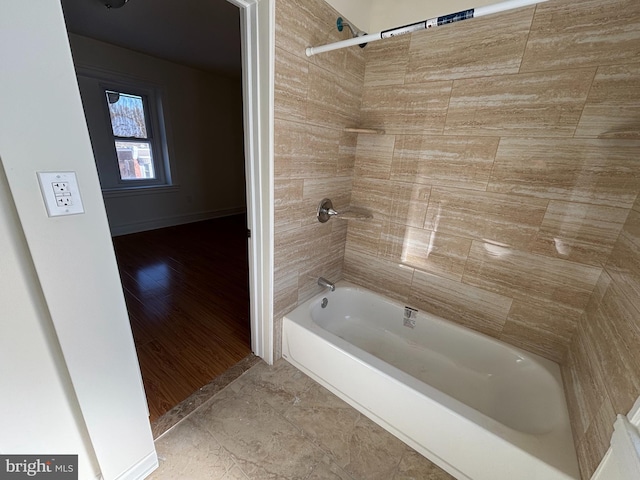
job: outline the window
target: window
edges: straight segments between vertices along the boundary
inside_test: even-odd
[[[145,108],[145,100],[142,96],[109,90],[105,90],[118,164],[120,180],[125,181],[137,181],[143,179],[156,179],[153,161],[153,149],[151,132],[148,126],[147,114],[148,108]]]
[[[98,76],[93,73],[89,75],[79,73],[78,78],[85,113],[102,188],[105,193],[116,194],[120,191],[130,191],[171,185],[168,153],[160,91],[158,88],[135,81],[118,79],[114,76]]]

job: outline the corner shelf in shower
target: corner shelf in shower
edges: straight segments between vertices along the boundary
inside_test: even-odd
[[[365,210],[357,209],[349,209],[340,213],[337,218],[345,220],[365,220],[373,218],[373,214]]]
[[[352,133],[372,134],[376,134],[381,135],[385,134],[385,130],[381,129],[361,128],[357,128],[345,127],[343,132]]]

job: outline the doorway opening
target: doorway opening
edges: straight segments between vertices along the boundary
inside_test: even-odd
[[[62,0],[70,41],[85,110],[104,195],[152,421],[251,352],[251,335],[249,269],[242,120],[242,89],[240,49],[240,21],[238,7],[225,2],[192,0],[176,3],[170,0],[140,1],[132,0],[119,8],[107,8],[102,0]],[[107,125],[103,95],[95,94],[102,88],[112,88],[114,75],[117,85],[145,82],[161,97],[161,124],[166,127],[167,181],[159,185],[135,185],[117,176],[120,161],[133,165],[140,163],[138,151],[114,152],[113,145],[95,132]],[[116,180],[106,188],[100,163],[111,159]],[[239,103],[235,104],[229,99],[239,96]]]
[[[205,385],[251,354],[250,341],[248,263],[246,243],[246,220],[244,215],[233,215],[220,218],[114,237],[113,241],[149,407],[151,423]]]

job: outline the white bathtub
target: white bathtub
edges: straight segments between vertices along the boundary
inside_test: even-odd
[[[555,363],[429,314],[418,312],[414,328],[404,326],[404,306],[354,285],[339,281],[334,292],[328,291],[299,306],[283,319],[283,357],[287,360],[458,479],[485,480],[542,480],[579,479],[579,474],[559,368]],[[321,307],[323,298],[329,299],[326,308]]]

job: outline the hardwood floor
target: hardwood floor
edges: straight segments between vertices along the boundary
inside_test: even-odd
[[[153,421],[203,386],[250,354],[250,333],[246,223],[244,214],[218,219],[117,237],[113,239],[150,411],[150,420]]]

